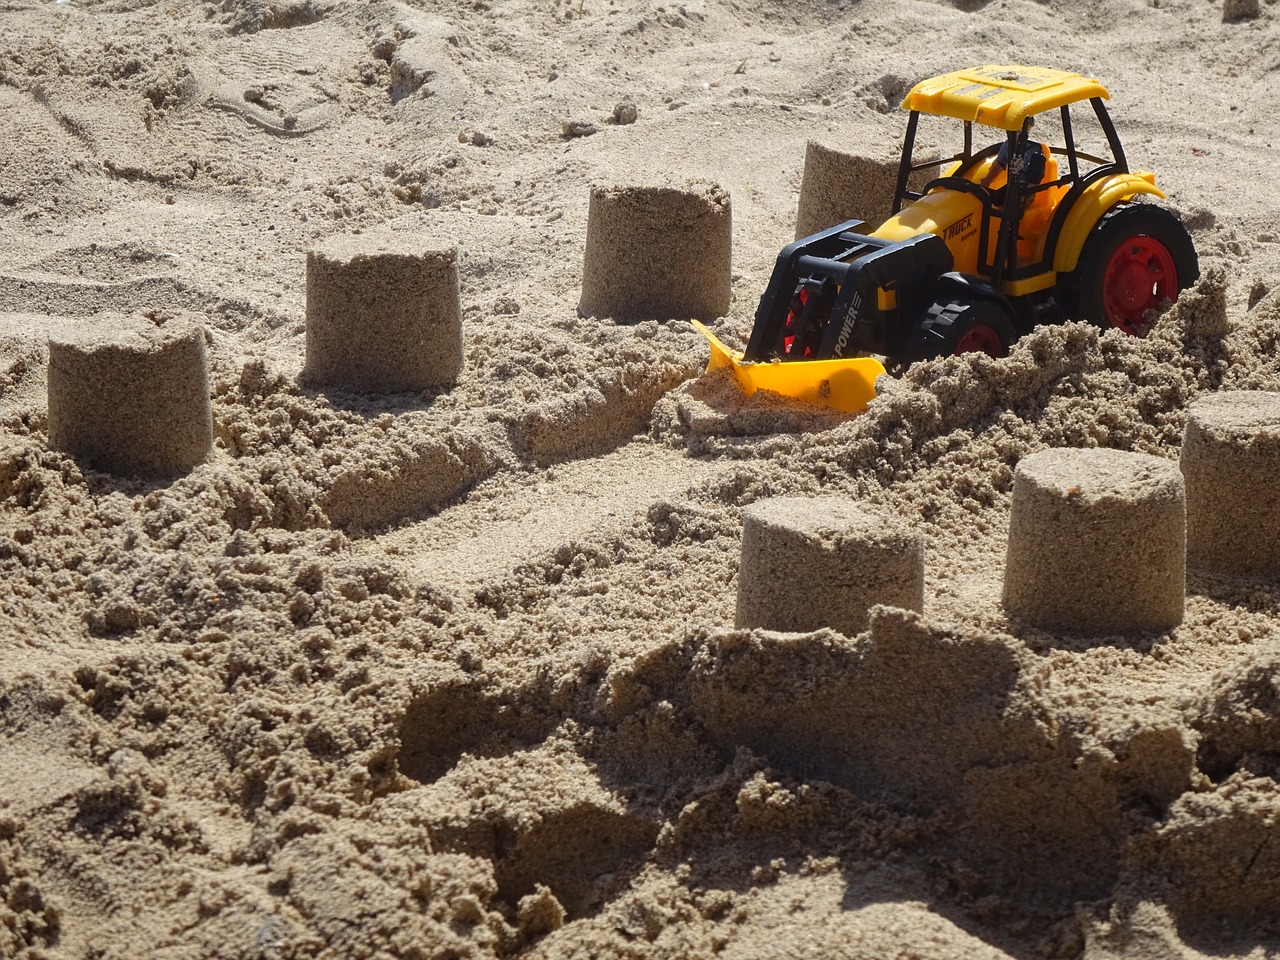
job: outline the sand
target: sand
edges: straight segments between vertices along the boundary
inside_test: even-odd
[[[742,548],[739,561],[735,627],[804,633],[826,628],[854,637],[868,629],[872,607],[883,605],[920,612],[923,605],[925,560],[922,535],[891,512],[873,509],[844,497],[766,497],[743,510]]]
[[[302,377],[303,383],[376,394],[426,391],[455,384],[463,363],[462,324],[455,249],[407,251],[404,236],[382,244],[363,234],[338,236],[309,251],[307,265],[306,360]]]
[[[1106,448],[1056,447],[1023,457],[1017,465],[1012,493],[1002,604],[1007,614],[1048,630],[1109,634],[1166,631],[1178,626],[1184,617],[1187,554],[1185,485],[1178,463],[1150,454]]]
[[[1267,187],[1280,134],[1275,5],[1182,0],[1136,3],[765,2],[217,0],[8,0],[0,10],[0,764],[0,958],[875,958],[1260,958],[1280,951],[1279,584],[1268,576],[1187,570],[1184,622],[1172,630],[1083,636],[1034,628],[1006,616],[1001,601],[1014,472],[1023,457],[1053,447],[1105,447],[1177,461],[1191,403],[1224,390],[1280,391],[1280,201]],[[1012,59],[1080,70],[1103,79],[1133,166],[1152,169],[1194,234],[1204,276],[1142,341],[1073,324],[1024,337],[1006,360],[960,358],[912,367],[857,418],[740,395],[723,376],[700,377],[707,345],[680,317],[616,320],[579,316],[589,200],[596,186],[715,183],[732,201],[731,298],[716,333],[741,347],[778,250],[792,238],[808,141],[882,157],[903,131],[896,101],[914,80],[966,65]],[[207,459],[172,479],[118,477],[48,445],[48,341],[111,335],[120,313],[192,316],[204,329],[215,446]],[[378,396],[306,382],[306,256],[331,238],[373,235],[406,251],[456,249],[464,356],[456,385]],[[744,509],[769,497],[841,497],[896,516],[924,539],[924,612],[878,607],[858,635],[733,629]]]

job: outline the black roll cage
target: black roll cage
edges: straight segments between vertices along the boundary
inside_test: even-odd
[[[1123,148],[1102,97],[1093,97],[1090,102],[1111,150],[1111,159],[1086,153],[1076,148],[1072,134],[1070,104],[1059,107],[1065,146],[1050,146],[1050,154],[1067,159],[1067,173],[1052,181],[1034,185],[1027,191],[1019,178],[1011,178],[1002,204],[997,204],[988,190],[966,180],[982,203],[979,249],[985,257],[993,220],[998,220],[1000,231],[992,262],[979,262],[978,271],[998,286],[1002,279],[1018,279],[1051,269],[1056,242],[1069,211],[1086,187],[1100,178],[1130,171]],[[961,152],[941,160],[933,159],[915,163],[913,156],[919,121],[919,111],[911,111],[908,118],[891,213],[895,215],[908,203],[919,199],[935,185],[947,185],[948,177],[931,180],[920,193],[909,189],[910,174],[923,170],[960,163],[953,177],[958,177],[976,163],[998,152],[1001,146],[999,142],[987,146],[975,153],[973,149],[973,121],[964,120],[964,140]],[[1016,263],[1017,230],[1028,200],[1035,193],[1064,185],[1070,188],[1058,205],[1047,234],[1044,256],[1040,262],[1020,265]],[[1006,132],[1011,157],[1021,157],[1029,137],[1029,119],[1020,129]],[[1082,177],[1080,171],[1081,159],[1097,165]],[[960,188],[958,181],[949,186]]]

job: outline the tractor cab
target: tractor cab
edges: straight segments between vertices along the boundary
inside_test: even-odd
[[[1095,80],[1060,71],[1029,67],[989,66],[956,72],[924,81],[912,89],[902,104],[909,114],[891,218],[872,234],[896,241],[926,231],[942,236],[955,259],[955,270],[985,279],[1008,297],[1024,296],[1054,286],[1057,243],[1072,207],[1090,186],[1129,172],[1124,151],[1104,103],[1108,91]],[[939,165],[943,174],[916,193],[908,188],[911,173]],[[928,149],[917,150],[924,125],[930,126]],[[939,145],[949,142],[954,148],[941,161],[936,159]],[[1136,175],[1151,184],[1151,174]]]

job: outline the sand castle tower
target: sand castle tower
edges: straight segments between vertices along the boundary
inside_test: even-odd
[[[1202,398],[1190,406],[1181,454],[1181,469],[1186,482],[1188,563],[1191,567],[1227,573],[1275,575],[1280,573],[1280,393],[1254,391],[1216,393]]]
[[[463,354],[460,298],[456,249],[392,248],[389,241],[357,235],[331,238],[307,254],[306,352],[305,376],[313,383],[367,392],[420,391],[454,384],[462,370]]]
[[[922,612],[924,593],[924,550],[921,535],[894,516],[864,504],[833,497],[781,497],[761,501],[745,509],[736,616],[737,627],[801,632],[830,627],[850,637],[868,628],[870,607],[880,604]]]
[[[1003,599],[1008,614],[1042,628],[1087,633],[1119,633],[1140,630],[1168,630],[1181,622],[1184,614],[1186,554],[1186,513],[1183,481],[1176,464],[1154,456],[1106,449],[1049,449],[1024,458],[1017,467],[1014,482]]]
[[[584,316],[608,317],[621,320],[658,319],[713,319],[727,313],[730,305],[731,259],[731,205],[729,195],[717,185],[694,181],[677,188],[661,186],[630,186],[596,187],[591,190],[579,311]]]
[[[852,152],[810,139],[807,145],[804,170],[796,216],[795,237],[802,238],[850,219],[860,219],[867,222],[866,230],[872,230],[890,215],[899,169],[899,158],[896,153],[869,154]],[[920,190],[926,182],[938,175],[936,166],[912,172],[908,181],[912,189]]]
[[[49,343],[48,396],[48,432],[50,446],[86,460],[90,465],[117,475],[161,477],[183,473],[204,460],[212,450],[212,423],[204,332],[199,326],[178,317],[155,322],[141,317],[99,317],[90,327],[52,337]]]

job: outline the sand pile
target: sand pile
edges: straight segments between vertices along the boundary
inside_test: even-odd
[[[1205,779],[1199,790],[1185,794],[1172,804],[1164,822],[1133,846],[1134,863],[1162,878],[1165,898],[1181,929],[1198,939],[1210,936],[1235,939],[1249,931],[1264,930],[1275,935],[1274,905],[1280,882],[1280,865],[1269,849],[1277,802],[1276,777],[1276,652],[1272,645],[1215,676],[1188,707],[1191,725],[1199,737],[1197,765]]]
[[[1010,619],[1001,603],[1015,473],[1026,457],[1051,448],[1105,448],[1177,462],[1192,405],[1232,391],[1280,391],[1279,208],[1253,184],[1274,166],[1273,12],[1225,23],[1219,4],[1106,8],[1034,4],[722,5],[275,2],[18,2],[0,12],[0,106],[11,134],[0,164],[0,950],[3,958],[600,957],[1255,957],[1277,950],[1277,585],[1268,574],[1187,568],[1184,619],[1175,629],[1079,635]],[[699,377],[707,347],[683,319],[580,317],[592,191],[711,182],[717,239],[732,207],[732,237],[681,274],[713,277],[717,334],[741,346],[779,248],[792,238],[809,141],[877,160],[902,136],[896,102],[915,78],[1018,56],[1100,76],[1134,167],[1153,168],[1198,243],[1203,276],[1141,341],[1075,323],[1031,333],[1003,361],[968,356],[912,367],[857,418],[740,394],[723,376]],[[922,612],[877,606],[866,628],[782,633],[734,628],[745,516],[773,499],[852,501],[917,537],[925,555]],[[49,344],[105,342],[150,313],[202,326],[213,443],[168,477],[134,477],[56,442],[59,386]],[[442,316],[461,339],[461,368],[387,394],[307,378],[306,259],[338,237],[405,250],[455,250]],[[388,316],[406,305],[397,288],[378,290]],[[771,586],[801,605],[810,582]]]

